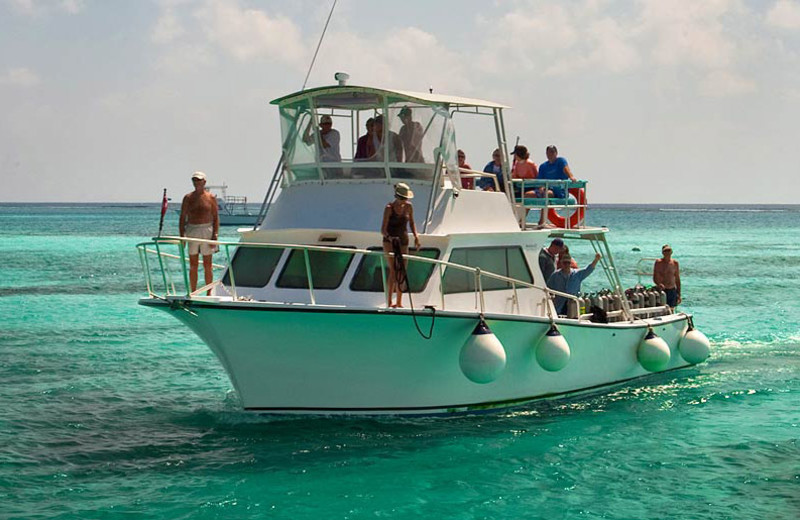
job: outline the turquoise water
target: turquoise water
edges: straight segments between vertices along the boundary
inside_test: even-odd
[[[651,377],[585,397],[534,404],[509,413],[445,419],[400,419],[260,418],[240,412],[227,377],[208,349],[184,327],[163,313],[136,305],[144,289],[135,244],[157,232],[158,206],[0,205],[0,382],[0,518],[430,518],[798,519],[800,512],[800,207],[604,207],[591,210],[590,222],[613,228],[609,240],[627,284],[636,283],[633,271],[640,256],[655,256],[668,241],[682,266],[685,306],[712,341],[713,357],[701,366]],[[590,257],[574,248],[578,261]],[[165,231],[175,233],[174,217]]]

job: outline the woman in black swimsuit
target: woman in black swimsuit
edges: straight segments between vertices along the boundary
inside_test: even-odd
[[[402,254],[407,256],[409,249],[409,240],[408,229],[409,225],[414,236],[415,248],[419,249],[420,243],[413,216],[413,205],[407,201],[413,197],[413,193],[406,183],[398,183],[395,187],[395,199],[385,207],[381,230],[383,237],[383,248],[385,253],[392,253],[394,249],[394,240],[399,241]],[[387,254],[387,262],[389,266],[388,295],[387,307],[402,307],[402,288],[397,279],[394,267],[394,259]],[[392,296],[396,292],[396,303],[392,305]]]

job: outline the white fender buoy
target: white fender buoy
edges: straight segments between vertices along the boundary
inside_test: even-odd
[[[679,342],[679,352],[682,358],[691,364],[697,364],[703,362],[709,357],[710,347],[710,342],[706,336],[701,332],[693,327],[690,321],[688,329]]]
[[[540,339],[535,348],[535,354],[538,364],[545,370],[552,372],[556,372],[564,368],[569,362],[571,355],[570,348],[566,340],[553,324],[546,334]]]
[[[666,368],[669,363],[671,355],[669,347],[665,341],[657,335],[650,329],[645,337],[639,345],[637,351],[637,357],[640,364],[647,370],[651,372],[657,372]]]
[[[506,366],[506,353],[501,343],[482,319],[461,349],[459,362],[461,370],[468,379],[479,384],[484,384],[494,381]]]

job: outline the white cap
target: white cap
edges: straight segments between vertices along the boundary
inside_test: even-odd
[[[191,178],[194,179],[202,180],[206,180],[206,174],[200,171],[196,171],[192,174]]]

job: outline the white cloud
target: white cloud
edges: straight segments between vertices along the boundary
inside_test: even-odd
[[[38,75],[29,69],[24,67],[22,68],[13,68],[8,70],[4,75],[0,76],[0,85],[6,85],[24,87],[30,87],[38,85],[41,81]]]
[[[72,14],[76,14],[84,9],[85,5],[84,0],[62,0],[59,5],[60,9],[68,13]]]
[[[244,8],[238,0],[210,0],[205,6],[197,11],[196,16],[210,42],[218,46],[238,60],[245,62],[258,59],[275,59],[300,68],[304,67],[306,52],[299,29],[291,19],[280,15],[270,16],[261,10]]]
[[[34,14],[37,10],[36,4],[34,0],[5,0],[16,12],[29,15]]]
[[[151,38],[155,43],[164,44],[169,43],[179,38],[186,32],[174,9],[168,8],[160,16],[151,34]]]
[[[784,29],[800,29],[800,3],[790,0],[778,0],[768,12],[765,19],[767,24],[776,27]]]
[[[201,68],[214,62],[214,58],[206,45],[202,44],[184,43],[179,43],[170,46],[166,51],[159,56],[156,62],[156,68],[161,71],[167,71],[174,74],[183,74]]]
[[[690,65],[703,68],[713,69],[727,66],[733,63],[737,48],[734,37],[726,31],[724,21],[725,16],[738,13],[742,9],[737,0],[707,0],[700,2],[692,0],[672,0],[668,2],[656,1],[645,2],[642,9],[640,32],[645,42],[650,35],[654,40],[651,53],[658,63],[674,66]]]
[[[18,13],[31,16],[34,15],[44,14],[53,11],[61,11],[70,14],[76,14],[82,11],[85,6],[84,0],[60,0],[55,2],[51,0],[6,0],[7,3],[11,5],[12,9]]]
[[[316,64],[314,78],[324,77],[324,83],[330,83],[336,70],[344,70],[351,74],[351,84],[372,84],[386,87],[422,91],[426,91],[430,85],[438,92],[450,92],[455,93],[469,91],[471,83],[469,77],[469,57],[461,55],[450,50],[432,34],[415,27],[387,30],[379,40],[363,37],[353,32],[334,32],[327,35]]]
[[[752,80],[741,76],[730,71],[723,70],[711,71],[700,84],[700,89],[703,94],[710,97],[724,97],[735,96],[752,93],[756,90],[756,83]]]

